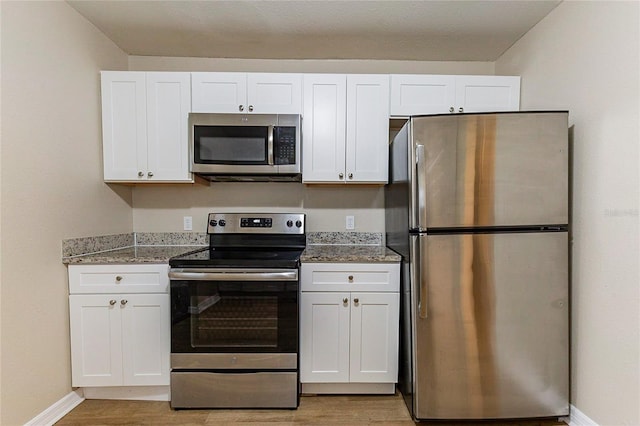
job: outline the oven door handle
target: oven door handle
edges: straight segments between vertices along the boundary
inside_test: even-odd
[[[227,270],[221,269],[217,270],[189,268],[172,268],[169,272],[169,278],[177,280],[210,281],[298,281],[298,270],[293,270],[253,269],[249,271],[245,270]]]

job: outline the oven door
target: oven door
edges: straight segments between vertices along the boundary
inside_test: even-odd
[[[298,354],[298,269],[247,269],[185,268],[170,270],[171,318],[171,355],[178,354]]]

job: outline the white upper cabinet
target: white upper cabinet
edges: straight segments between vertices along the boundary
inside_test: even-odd
[[[293,73],[232,73],[210,72],[197,72],[191,73],[192,83],[192,111],[202,113],[245,113],[268,114],[300,114],[302,102],[302,75]]]
[[[344,181],[346,134],[346,76],[334,74],[306,74],[303,80],[303,119],[302,124],[303,182],[325,182]],[[337,177],[342,174],[341,178]]]
[[[455,105],[455,98],[456,94],[455,85],[455,76],[439,75],[391,75],[390,80],[391,84],[390,105],[390,115],[395,116],[403,115],[434,114],[449,112],[449,109]]]
[[[190,109],[190,73],[135,72],[103,71],[101,75],[102,97],[104,180],[110,182],[192,182],[193,178],[188,169],[188,131],[187,122]]]
[[[148,178],[172,181],[191,181],[192,177],[189,171],[188,126],[188,115],[190,111],[190,76],[186,73],[147,73],[147,170]]]
[[[457,112],[485,112],[518,111],[519,107],[520,85],[520,77],[510,76],[461,76],[456,78],[456,94]]]
[[[346,155],[346,182],[371,183],[387,183],[388,179],[389,89],[389,77],[385,75],[347,75],[347,132]]]
[[[388,158],[389,75],[304,74],[303,86],[303,183],[387,183]]]
[[[458,76],[436,75],[391,75],[391,89],[390,116],[401,116],[451,113],[474,112],[519,111],[520,76]]]

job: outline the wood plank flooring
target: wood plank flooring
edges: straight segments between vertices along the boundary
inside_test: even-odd
[[[56,425],[202,425],[266,425],[270,426],[291,425],[387,425],[391,426],[414,425],[405,406],[401,396],[397,394],[388,396],[372,395],[342,396],[302,396],[298,410],[172,410],[168,402],[107,400],[86,400],[59,421]],[[565,423],[553,421],[527,421],[505,422],[482,422],[482,426],[565,426]],[[424,424],[431,426],[472,426],[473,423],[430,422]]]

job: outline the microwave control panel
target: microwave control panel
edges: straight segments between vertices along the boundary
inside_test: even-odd
[[[286,127],[280,126],[278,127],[274,127],[274,160],[275,164],[279,165],[296,164],[296,127]]]

